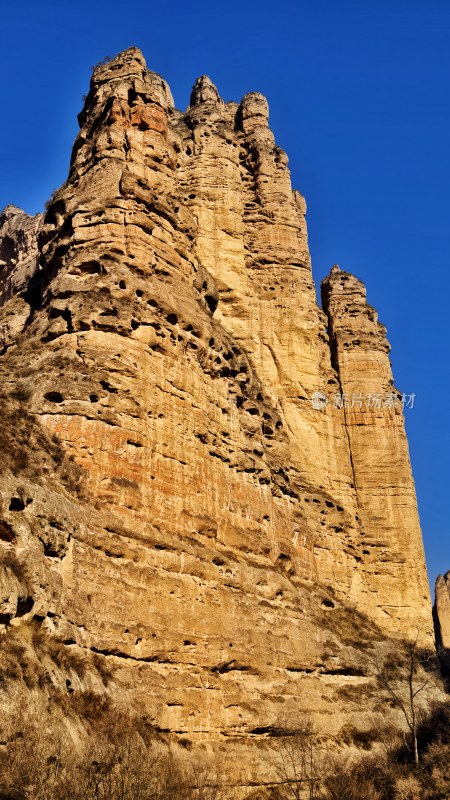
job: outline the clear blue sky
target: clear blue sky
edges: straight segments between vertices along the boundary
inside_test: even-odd
[[[367,283],[369,299],[388,328],[396,384],[401,391],[417,393],[415,408],[405,412],[431,582],[438,572],[450,569],[449,509],[449,413],[450,401],[448,300],[450,237],[450,2],[444,0],[302,0],[296,2],[176,0],[164,3],[139,0],[65,3],[25,1],[2,4],[1,24],[0,143],[0,208],[11,202],[31,213],[41,210],[50,193],[65,179],[82,96],[87,90],[92,64],[133,44],[141,46],[149,66],[169,80],[178,108],[186,107],[191,86],[198,75],[208,72],[226,100],[239,100],[244,93],[257,89],[269,98],[272,126],[279,144],[289,153],[293,185],[306,195],[315,280],[317,284],[335,261]]]

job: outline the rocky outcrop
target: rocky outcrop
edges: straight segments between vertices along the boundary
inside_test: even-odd
[[[9,205],[0,214],[0,302],[2,306],[8,299],[24,290],[30,283],[38,268],[37,232],[43,216],[39,214],[34,217],[30,217],[19,208]]]
[[[362,581],[376,597],[378,620],[383,624],[383,615],[391,619],[394,627],[411,631],[427,628],[429,622],[429,592],[419,519],[404,424],[403,407],[409,400],[395,389],[389,357],[390,347],[386,339],[386,329],[378,320],[377,312],[367,303],[365,286],[356,278],[335,266],[322,284],[322,302],[329,321],[331,356],[339,381],[338,405],[342,407],[349,444],[362,547]],[[411,610],[414,606],[417,610],[415,618],[411,619]]]
[[[438,646],[448,651],[447,658],[450,654],[450,571],[443,575],[439,575],[436,580],[435,589],[435,598],[434,613],[436,636]]]
[[[317,307],[307,242],[304,198],[291,188],[286,154],[275,144],[263,95],[247,94],[240,104],[225,103],[206,75],[196,81],[186,113],[177,112],[165,80],[148,70],[140,50],[133,48],[94,70],[66,183],[52,196],[43,219],[34,221],[38,245],[29,243],[26,279],[11,273],[0,321],[6,331],[0,365],[3,379],[6,458],[2,467],[0,544],[4,553],[1,619],[5,632],[57,642],[89,664],[83,678],[70,676],[70,689],[104,691],[144,710],[154,727],[195,743],[227,749],[227,762],[257,783],[267,771],[260,742],[312,710],[327,735],[337,735],[343,724],[361,724],[361,698],[372,694],[368,652],[393,653],[391,638],[409,638],[422,626],[424,641],[430,641],[431,617],[419,523],[401,410],[397,402],[376,411],[334,402],[335,394],[393,392],[385,337],[360,281],[335,269],[324,284],[324,312]],[[106,690],[91,662],[94,655],[110,666]],[[363,724],[371,725],[381,716],[375,702],[368,702]]]
[[[37,233],[43,216],[39,214],[31,218],[20,209],[9,204],[0,214],[0,308],[0,350],[12,343],[24,328],[28,318],[30,310],[29,304],[23,299],[22,295],[32,292],[35,285],[39,283],[38,270],[38,258]]]

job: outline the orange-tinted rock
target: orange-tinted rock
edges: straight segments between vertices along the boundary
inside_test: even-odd
[[[186,114],[176,111],[165,81],[147,70],[141,53],[133,47],[94,72],[73,151],[68,181],[53,197],[38,227],[40,278],[32,293],[26,285],[0,311],[9,331],[0,367],[13,392],[25,382],[28,393],[9,398],[11,420],[20,402],[34,417],[33,457],[40,469],[5,464],[0,483],[3,524],[15,534],[0,537],[5,552],[25,554],[29,569],[27,583],[9,566],[3,579],[4,619],[19,630],[36,618],[45,634],[114,664],[117,673],[108,691],[141,708],[156,727],[196,741],[226,745],[229,765],[258,781],[270,770],[256,737],[280,727],[293,727],[304,712],[314,710],[320,727],[331,736],[360,715],[361,696],[371,688],[365,650],[376,643],[385,655],[392,646],[388,637],[406,638],[414,634],[419,620],[429,638],[431,619],[421,538],[401,411],[396,407],[381,415],[327,404],[314,408],[313,393],[381,392],[392,386],[386,343],[360,282],[335,270],[324,285],[324,314],[317,306],[308,249],[304,198],[291,188],[286,154],[273,142],[266,99],[253,92],[239,104],[224,103],[206,75],[196,82]],[[58,465],[64,454],[75,459],[67,473]],[[374,701],[366,710],[373,722],[379,715]]]

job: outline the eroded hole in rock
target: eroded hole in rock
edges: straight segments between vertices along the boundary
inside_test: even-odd
[[[16,497],[12,497],[10,501],[9,510],[12,511],[22,511],[25,509],[26,505],[24,501],[20,498]]]
[[[366,673],[362,669],[351,667],[337,667],[339,668],[327,669],[322,669],[320,674],[327,675],[345,676],[352,677],[366,677]]]
[[[335,604],[332,600],[328,599],[324,599],[321,604],[322,607],[328,609],[333,609],[335,608]]]
[[[142,297],[144,293],[143,290],[139,289],[137,289],[135,293],[137,297],[141,298]]]
[[[30,595],[24,599],[20,598],[17,605],[16,617],[21,617],[28,613],[32,610],[34,604],[34,600]]]
[[[211,672],[222,674],[232,671],[240,671],[245,672],[250,670],[250,666],[243,665],[233,659],[233,660],[216,665],[211,668]]]
[[[119,288],[122,289],[126,289],[126,282],[124,280],[120,280],[119,283]]]
[[[55,252],[55,261],[57,262],[62,260],[68,251],[69,249],[69,244],[65,244],[63,245],[58,246]],[[67,235],[70,236],[73,232],[74,231],[67,231]]]
[[[143,447],[143,444],[140,442],[134,440],[128,439],[127,442],[127,444],[138,448]]]
[[[98,395],[94,394],[90,394],[92,395],[89,395],[89,399],[91,403],[97,403],[99,399]]]
[[[85,275],[99,274],[103,271],[99,261],[91,260],[74,266],[70,269],[68,274],[74,275],[78,275],[87,274]]]
[[[58,200],[50,205],[45,215],[44,219],[44,223],[50,225],[56,226],[60,224],[61,218],[65,215],[66,209],[65,204],[62,200]]]
[[[10,525],[4,521],[0,519],[0,540],[6,542],[11,542],[14,540],[15,536],[14,532]]]
[[[176,314],[174,313],[170,313],[167,317],[167,322],[172,325],[173,325],[177,324],[178,320],[178,318]]]
[[[250,730],[250,734],[257,735],[267,735],[269,736],[276,735],[276,729],[272,726],[261,726],[259,727],[255,727],[254,729]]]
[[[44,550],[44,554],[46,557],[53,558],[60,558],[61,554],[56,550],[52,543],[48,542],[43,542]]]
[[[110,384],[107,380],[103,380],[99,382],[101,383],[100,384],[104,390],[109,392],[112,393],[117,393],[118,389]]]
[[[205,300],[212,315],[214,313],[217,307],[218,303],[218,298],[210,294],[206,294],[205,296]]]
[[[64,399],[63,395],[59,392],[53,391],[45,394],[44,397],[47,400],[52,403],[61,403],[65,400]]]
[[[118,310],[116,307],[112,307],[114,308],[106,309],[100,312],[99,316],[107,316],[118,317]]]
[[[0,244],[0,261],[8,263],[15,263],[18,255],[16,245],[13,239],[9,236],[5,236],[2,240]]]

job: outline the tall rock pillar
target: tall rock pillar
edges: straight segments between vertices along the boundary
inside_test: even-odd
[[[436,580],[435,589],[434,621],[437,645],[447,651],[447,659],[450,663],[450,570],[443,575],[439,575]]]
[[[367,594],[366,602],[373,608],[373,614],[383,626],[401,630],[403,634],[413,635],[420,629],[424,635],[431,637],[431,611],[421,531],[404,424],[402,396],[394,387],[385,328],[378,320],[377,311],[367,304],[365,285],[352,275],[334,266],[322,285],[322,304],[328,317],[331,352],[340,383],[340,392],[333,400],[343,406],[350,449],[359,516],[361,523],[361,591]]]

